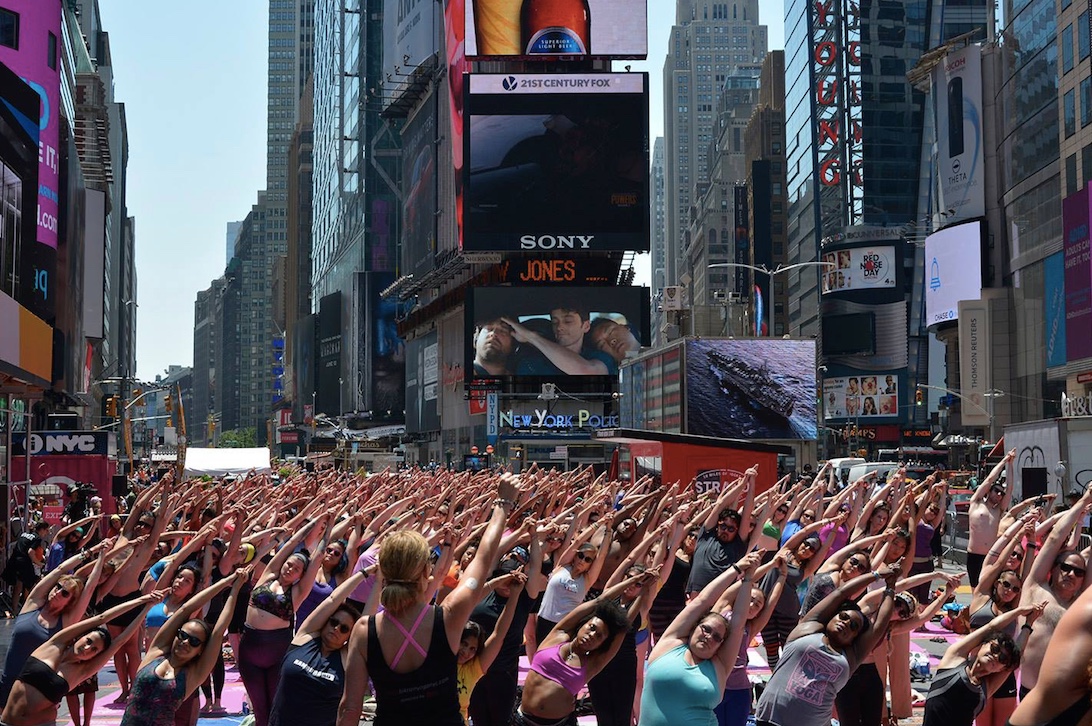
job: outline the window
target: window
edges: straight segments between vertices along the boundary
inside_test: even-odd
[[[1092,144],[1090,144],[1085,146],[1082,152],[1082,179],[1086,186],[1091,179],[1092,181]]]
[[[1062,54],[1062,70],[1063,74],[1072,70],[1074,63],[1074,57],[1072,25],[1068,25],[1061,34]]]
[[[1085,77],[1080,84],[1081,122],[1082,128],[1088,126],[1092,121],[1092,77]]]
[[[1078,39],[1078,51],[1079,59],[1083,60],[1089,56],[1090,52],[1090,36],[1089,15],[1088,10],[1080,15],[1076,27],[1076,31]]]
[[[1077,191],[1077,168],[1076,155],[1072,154],[1067,157],[1065,162],[1066,174],[1066,186],[1067,190],[1066,195],[1071,195]]]
[[[57,36],[50,32],[48,35],[48,44],[47,51],[48,55],[47,60],[48,67],[53,70],[57,70],[58,53]]]
[[[19,44],[19,15],[11,11],[0,8],[0,46],[3,46],[18,50]]]
[[[1076,127],[1075,92],[1072,89],[1065,93],[1063,102],[1064,124],[1064,135],[1066,139],[1076,133]]]

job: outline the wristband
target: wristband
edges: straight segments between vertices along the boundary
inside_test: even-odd
[[[1033,627],[1026,623],[1025,624],[1021,626],[1021,630],[1026,629],[1028,630],[1029,634],[1033,632]]]
[[[453,543],[444,541],[438,544],[442,547],[451,547]]]
[[[729,565],[729,569],[735,569],[737,573],[738,576],[742,576],[743,573],[736,563],[733,563]]]
[[[878,571],[874,570],[871,574],[872,574],[876,581],[878,581],[882,579],[881,575]]]
[[[509,499],[502,498],[498,498],[493,501],[494,506],[508,506],[513,507],[515,506],[515,502]]]
[[[888,597],[894,598],[896,593],[894,588],[890,587],[886,587],[883,592],[885,598]]]
[[[1027,550],[1036,550],[1038,547],[1038,545],[1033,543],[1029,543],[1026,547]]]

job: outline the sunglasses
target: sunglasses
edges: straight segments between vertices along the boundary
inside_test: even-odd
[[[593,562],[596,556],[592,555],[587,555],[582,552],[575,553],[575,558],[587,562]]]
[[[1061,572],[1064,573],[1072,574],[1078,577],[1084,577],[1086,573],[1086,569],[1079,568],[1064,562],[1060,562],[1058,566]]]
[[[867,561],[860,558],[854,557],[850,557],[848,563],[854,568],[863,571],[867,569],[869,565]]]
[[[342,634],[348,634],[351,632],[352,626],[348,625],[331,617],[327,624]]]
[[[808,512],[806,512],[801,515],[801,519],[815,519],[816,514]]]
[[[723,523],[717,524],[717,529],[723,531],[730,533],[738,532],[738,527],[733,524]]]
[[[1012,664],[1012,654],[1006,649],[1004,649],[995,642],[991,644],[989,652],[994,655],[1002,666],[1007,667]]]
[[[1020,592],[1022,587],[1018,584],[1015,584],[1008,581],[1002,580],[998,580],[999,584],[1008,590],[1015,592]]]
[[[176,633],[176,638],[181,642],[186,643],[192,647],[200,647],[205,642],[195,635],[189,634],[181,630]]]
[[[55,587],[60,595],[66,597],[71,597],[71,592],[67,589],[62,586],[58,585]]]
[[[343,554],[339,549],[332,547],[328,547],[325,549],[325,553],[328,554],[340,556]]]
[[[698,625],[699,629],[706,637],[711,639],[718,644],[723,643],[724,637],[711,628],[710,624],[702,623]]]
[[[788,509],[786,508],[778,508],[776,511],[781,514],[786,514],[788,513]]]

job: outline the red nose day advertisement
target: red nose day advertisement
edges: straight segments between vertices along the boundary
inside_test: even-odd
[[[37,211],[37,241],[53,249],[57,249],[59,166],[59,116],[60,65],[59,50],[61,32],[62,10],[61,0],[5,0],[4,9],[16,15],[15,49],[0,44],[0,62],[17,74],[41,97],[39,124],[40,129],[38,206]]]

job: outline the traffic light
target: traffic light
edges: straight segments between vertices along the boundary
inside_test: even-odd
[[[924,396],[922,390],[918,389],[916,393],[915,401],[917,406],[922,406],[924,402]]]
[[[165,409],[168,415],[173,414],[173,402],[171,394],[166,394],[164,399],[165,403]]]
[[[108,417],[115,418],[118,416],[118,397],[112,395],[106,398],[106,411]]]

